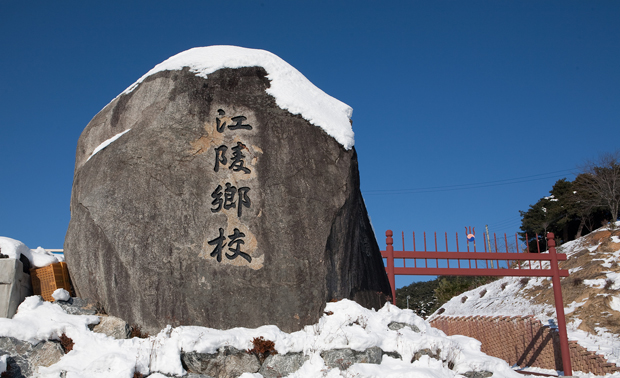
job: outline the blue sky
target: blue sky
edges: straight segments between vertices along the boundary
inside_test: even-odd
[[[408,234],[434,231],[463,234],[465,226],[473,226],[479,234],[487,223],[492,232],[515,234],[519,225],[519,212],[546,195],[557,178],[573,178],[577,167],[587,159],[620,148],[620,2],[616,1],[262,1],[166,1],[46,2],[2,0],[0,6],[0,235],[21,240],[30,247],[61,248],[70,217],[69,204],[77,140],[84,127],[101,108],[156,64],[191,47],[225,44],[269,50],[289,62],[321,89],[353,107],[353,121],[364,197],[382,249],[386,229]],[[409,280],[401,278],[397,287]]]

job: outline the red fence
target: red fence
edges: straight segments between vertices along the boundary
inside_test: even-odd
[[[456,237],[456,252],[449,250],[447,232],[445,236],[445,251],[439,251],[437,241],[437,234],[434,232],[434,251],[428,251],[426,233],[424,233],[424,251],[416,251],[415,232],[413,236],[413,251],[405,251],[404,232],[403,236],[403,251],[394,251],[392,233],[390,229],[386,233],[386,250],[381,252],[386,261],[386,270],[392,289],[392,298],[395,303],[395,275],[452,275],[475,276],[527,276],[552,277],[557,318],[564,371],[565,376],[572,375],[564,309],[561,291],[560,277],[568,277],[568,271],[559,269],[558,262],[567,260],[566,254],[556,254],[554,233],[547,233],[547,241],[548,253],[529,253],[529,249],[522,253],[518,253],[518,240],[515,234],[516,252],[510,252],[506,235],[504,235],[505,247],[505,252],[498,252],[497,240],[494,234],[495,252],[487,252],[488,235],[484,235],[484,252],[476,252],[475,236],[473,243],[473,253],[470,249],[470,241],[467,242],[467,252],[459,252],[458,233]],[[395,259],[402,260],[403,267],[395,267]],[[413,266],[407,266],[407,260],[413,260]],[[506,262],[505,267],[500,265],[499,261]],[[424,261],[423,265],[417,266],[420,260]]]

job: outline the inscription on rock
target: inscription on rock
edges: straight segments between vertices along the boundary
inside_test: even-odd
[[[196,153],[209,154],[213,157],[213,171],[219,183],[211,190],[212,206],[210,210],[218,219],[219,228],[207,230],[209,237],[198,257],[214,262],[258,269],[263,267],[264,256],[257,255],[257,241],[248,224],[248,220],[257,216],[260,212],[253,211],[257,206],[256,201],[253,208],[252,197],[257,191],[255,190],[258,174],[255,167],[263,150],[257,146],[253,146],[251,142],[259,127],[253,112],[247,109],[233,109],[223,106],[217,110],[215,121],[205,123],[204,132],[212,137],[203,137],[192,143]]]

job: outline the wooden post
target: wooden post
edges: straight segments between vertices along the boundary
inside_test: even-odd
[[[386,230],[386,253],[387,265],[386,270],[391,287],[392,293],[392,304],[396,305],[395,283],[394,264],[394,260],[393,239],[392,237],[394,233],[390,230]]]

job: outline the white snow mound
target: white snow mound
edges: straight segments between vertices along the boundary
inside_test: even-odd
[[[67,301],[70,299],[70,295],[68,291],[62,288],[58,288],[60,289],[56,289],[52,294],[52,298],[57,301]]]
[[[219,330],[195,326],[167,327],[158,334],[145,339],[134,338],[125,340],[118,340],[90,330],[88,325],[99,322],[98,316],[74,315],[68,314],[57,304],[43,301],[37,296],[31,296],[22,303],[13,319],[0,318],[0,337],[12,337],[35,344],[40,341],[58,338],[64,333],[74,341],[73,349],[52,366],[39,368],[37,378],[57,378],[62,374],[72,378],[132,378],[136,372],[153,377],[182,376],[187,373],[181,364],[180,353],[185,352],[213,353],[223,346],[231,346],[241,350],[251,349],[253,338],[261,337],[274,342],[277,353],[301,352],[309,358],[297,372],[291,374],[288,378],[343,377],[373,378],[378,377],[407,378],[457,378],[466,372],[486,370],[494,372],[493,378],[522,378],[504,361],[480,352],[480,342],[464,336],[447,336],[417,316],[410,310],[403,310],[388,304],[377,311],[365,309],[354,302],[347,300],[326,304],[324,316],[315,324],[293,333],[285,333],[272,324],[252,329],[238,327],[227,330]],[[378,345],[384,351],[395,352],[403,358],[384,356],[380,364],[357,363],[345,371],[326,367],[320,353],[325,350],[348,348],[361,351]],[[422,356],[418,361],[410,362],[415,353],[422,349],[430,349],[440,355],[441,360]],[[392,321],[406,323],[419,328],[419,333],[406,326],[398,331],[387,328]],[[261,374],[245,374],[244,377],[261,377]],[[451,369],[447,361],[454,364]]]
[[[159,72],[169,70],[181,70],[185,67],[189,67],[190,71],[201,77],[205,78],[210,74],[222,68],[235,68],[259,66],[265,69],[271,82],[270,87],[266,92],[274,97],[279,107],[288,111],[293,114],[299,114],[313,125],[320,127],[348,150],[354,146],[354,135],[351,125],[352,108],[346,104],[328,95],[313,84],[303,75],[289,64],[274,54],[264,50],[244,48],[233,46],[210,46],[190,49],[173,56],[157,65],[124,91],[123,94],[129,93],[148,77]]]
[[[19,259],[21,255],[24,255],[30,262],[33,267],[42,267],[59,262],[58,258],[51,253],[40,247],[34,250],[29,248],[22,242],[11,238],[0,236],[0,249],[1,253],[8,256],[13,259]]]

